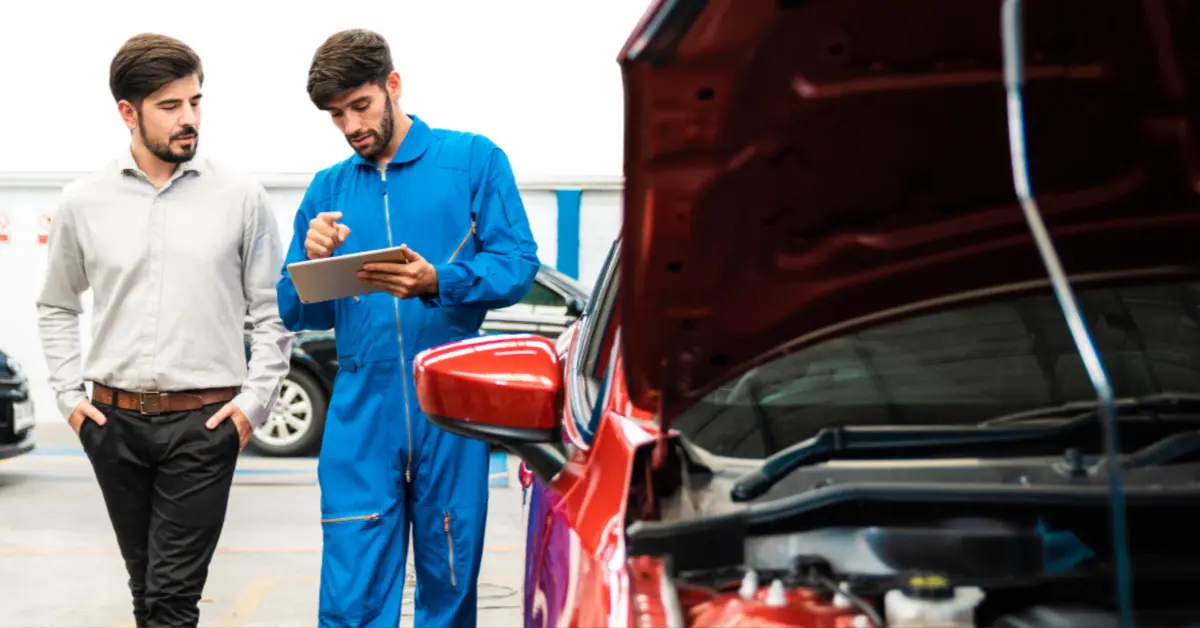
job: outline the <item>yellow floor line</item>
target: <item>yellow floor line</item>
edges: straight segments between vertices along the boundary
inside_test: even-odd
[[[237,628],[241,626],[245,626],[247,621],[262,604],[271,592],[277,585],[285,583],[306,583],[319,582],[318,578],[309,578],[292,577],[288,578],[256,578],[247,585],[230,609],[215,625],[219,628]]]

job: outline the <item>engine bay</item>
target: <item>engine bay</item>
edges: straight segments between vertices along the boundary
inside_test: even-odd
[[[887,464],[804,468],[779,486],[793,486],[794,494],[738,505],[728,499],[730,481],[745,471],[736,461],[716,460],[672,438],[657,470],[647,456],[634,470],[628,523],[629,576],[634,593],[634,625],[847,628],[1102,628],[1119,625],[1106,496],[1084,490],[1096,478],[1063,472],[1061,460],[1053,457],[996,460],[915,462],[901,474]],[[1144,485],[1131,473],[1128,511],[1135,624],[1140,628],[1200,626],[1200,604],[1177,594],[1200,583],[1200,543],[1182,522],[1190,521],[1196,498],[1181,491],[1155,493],[1151,487],[1195,487],[1196,463],[1150,468]],[[841,487],[833,497],[804,496]],[[856,491],[871,484],[895,490]]]
[[[795,568],[782,573],[750,569],[689,572],[671,578],[659,558],[638,557],[631,561],[630,571],[633,584],[635,626],[685,626],[689,628],[749,627],[862,628],[1116,628],[1120,625],[1108,580],[1099,574],[1090,578],[1076,576],[1047,581],[964,584],[975,580],[964,578],[961,584],[938,571],[914,571],[887,581],[868,582],[852,576],[836,577],[820,561],[798,556]],[[1165,594],[1174,582],[1167,580],[1158,583],[1158,596],[1142,591],[1134,621],[1139,628],[1179,628],[1200,623],[1200,607]]]

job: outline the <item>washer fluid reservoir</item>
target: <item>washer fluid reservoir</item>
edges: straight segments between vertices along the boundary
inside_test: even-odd
[[[885,620],[889,628],[976,628],[974,617],[975,609],[984,597],[983,591],[977,587],[953,587],[945,576],[929,573],[917,573],[909,576],[902,588],[889,591],[884,598]]]

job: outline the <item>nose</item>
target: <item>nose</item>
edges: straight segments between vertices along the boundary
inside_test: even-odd
[[[194,127],[197,125],[198,115],[196,108],[189,103],[184,103],[182,110],[182,115],[180,121],[179,120],[181,126],[190,126]]]
[[[344,113],[344,134],[351,137],[361,131],[364,126],[360,115],[352,111]]]

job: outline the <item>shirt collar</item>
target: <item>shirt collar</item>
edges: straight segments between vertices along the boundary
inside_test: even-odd
[[[421,157],[432,142],[433,134],[429,126],[416,115],[406,114],[410,119],[412,123],[396,153],[390,161],[389,165],[408,163]],[[376,164],[372,161],[364,158],[355,151],[353,158],[354,162],[358,164],[377,168]]]
[[[127,148],[119,152],[117,159],[117,163],[119,172],[124,175],[145,176],[137,164],[133,157],[131,148]],[[176,170],[171,179],[172,181],[182,176],[186,173],[202,174],[201,160],[197,157],[193,157],[193,159],[178,164]]]

